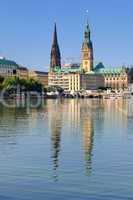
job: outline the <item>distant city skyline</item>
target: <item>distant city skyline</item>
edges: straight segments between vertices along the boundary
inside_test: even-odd
[[[57,25],[58,37],[62,59],[62,63],[71,61],[76,62],[80,62],[81,52],[81,48],[83,40],[83,34],[86,21],[88,17],[91,29],[92,39],[94,46],[94,57],[95,63],[102,62],[107,66],[111,66],[115,67],[123,65],[133,65],[133,58],[132,54],[133,50],[132,40],[133,30],[132,26],[133,12],[133,2],[130,0],[112,0],[108,2],[105,0],[101,0],[100,2],[88,0],[78,1],[74,0],[72,1],[58,0],[58,2],[54,2],[51,0],[39,0],[35,2],[32,0],[27,1],[25,0],[21,1],[13,0],[5,0],[1,2],[1,6],[0,19],[1,23],[0,36],[0,55],[13,60],[22,65],[39,70],[46,71],[49,69],[50,61],[50,52],[55,21]]]

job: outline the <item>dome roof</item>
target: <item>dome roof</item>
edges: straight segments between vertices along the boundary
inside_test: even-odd
[[[4,58],[0,58],[0,68],[14,68],[12,69],[16,68],[15,69],[19,68],[19,66],[16,62],[9,60],[8,60]]]
[[[102,62],[101,62],[96,65],[94,70],[97,71],[103,70],[105,68]]]

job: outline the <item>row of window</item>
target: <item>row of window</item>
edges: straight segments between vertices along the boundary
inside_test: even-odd
[[[106,80],[112,80],[110,81],[115,80],[120,80],[118,81],[122,80],[126,80],[128,78],[106,78]]]

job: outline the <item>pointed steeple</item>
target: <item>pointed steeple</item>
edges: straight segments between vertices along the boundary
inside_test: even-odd
[[[93,45],[91,39],[91,34],[90,27],[87,19],[87,22],[84,33],[84,38],[82,46],[82,67],[84,72],[89,72],[93,70]]]
[[[61,69],[61,59],[59,45],[58,46],[57,31],[56,24],[55,22],[54,29],[53,40],[51,52],[51,55],[50,68],[53,69],[56,67],[60,67]]]
[[[55,22],[54,29],[53,42],[53,44],[56,44],[54,45],[58,44],[57,35],[57,31],[56,24]]]
[[[88,44],[88,46],[91,42],[91,33],[89,23],[87,19],[87,22],[84,33],[84,43]]]

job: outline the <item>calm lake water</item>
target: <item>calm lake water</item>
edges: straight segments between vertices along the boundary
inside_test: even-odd
[[[67,100],[47,100],[44,105],[38,108],[6,108],[0,105],[0,200],[128,200],[133,199],[133,121],[128,104],[128,102],[120,100],[84,100],[69,99]]]

